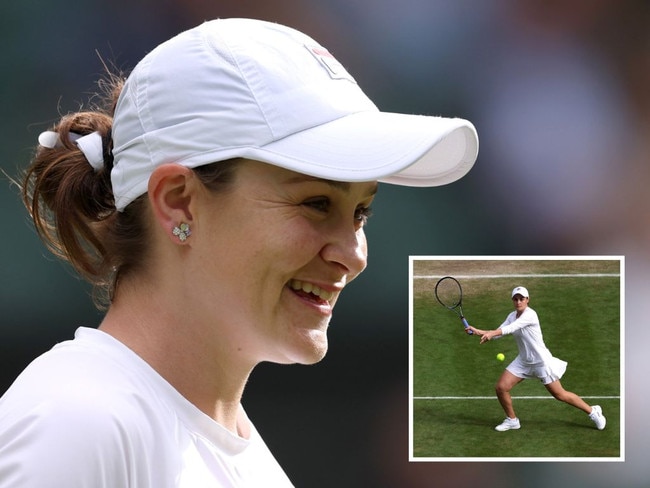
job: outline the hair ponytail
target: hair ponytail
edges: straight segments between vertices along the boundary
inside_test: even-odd
[[[113,162],[112,153],[112,117],[115,104],[123,83],[116,75],[103,85],[107,90],[105,107],[96,106],[89,110],[65,115],[50,129],[57,138],[56,144],[37,147],[31,163],[24,176],[22,187],[22,198],[34,222],[38,234],[54,254],[68,261],[85,278],[95,286],[112,288],[116,270],[121,266],[119,253],[115,253],[113,248],[116,213],[110,179]],[[101,136],[102,144],[103,165],[97,169],[92,166],[81,148],[75,142],[80,136],[84,136],[96,132]]]
[[[54,254],[70,262],[77,272],[94,286],[95,304],[103,309],[111,301],[120,280],[147,266],[149,238],[147,195],[141,195],[119,213],[115,207],[110,175],[113,166],[112,147],[112,127],[114,110],[124,82],[122,77],[110,75],[100,82],[102,105],[89,110],[65,115],[50,129],[52,133],[39,144],[21,185],[23,200],[34,222],[38,234]],[[223,191],[233,182],[237,159],[202,166],[194,170],[200,180],[213,192]],[[94,145],[90,159],[76,141],[97,132],[101,138],[101,156],[97,152],[98,146]]]

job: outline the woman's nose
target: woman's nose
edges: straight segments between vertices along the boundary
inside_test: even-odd
[[[331,237],[321,251],[321,256],[326,262],[333,263],[341,267],[348,276],[348,281],[350,281],[364,270],[367,264],[367,242],[363,229],[350,228],[346,229],[339,229],[329,237]]]

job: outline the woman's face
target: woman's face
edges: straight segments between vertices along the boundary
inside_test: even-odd
[[[205,204],[195,218],[191,244],[196,259],[192,260],[201,299],[199,305],[204,312],[210,334],[221,346],[228,344],[229,352],[254,363],[265,361],[308,364],[319,361],[327,351],[327,330],[334,306],[343,288],[364,270],[367,260],[367,245],[363,227],[377,187],[376,183],[340,183],[311,177],[274,166],[252,161],[244,161],[238,169],[233,187],[224,193],[206,194]]]
[[[517,312],[520,313],[524,311],[528,304],[529,298],[523,296],[519,294],[517,294],[512,298],[514,307]]]

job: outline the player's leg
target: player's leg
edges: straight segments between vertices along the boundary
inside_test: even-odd
[[[500,431],[505,431],[520,428],[520,423],[514,411],[510,390],[517,384],[523,380],[506,369],[502,374],[497,383],[495,389],[499,401],[507,417],[503,422],[495,427],[495,430]]]
[[[588,414],[591,413],[591,407],[580,397],[575,393],[565,390],[561,384],[560,380],[557,380],[545,385],[546,389],[558,400],[573,406],[583,411]]]
[[[581,410],[588,414],[591,420],[595,423],[596,427],[600,430],[604,429],[606,422],[606,418],[603,416],[601,407],[597,405],[591,406],[587,404],[584,400],[575,393],[565,390],[562,386],[559,380],[557,380],[545,385],[548,391],[557,399]]]
[[[507,370],[504,370],[495,387],[496,395],[507,417],[515,419],[516,415],[512,403],[510,392],[513,387],[524,379],[516,376]]]

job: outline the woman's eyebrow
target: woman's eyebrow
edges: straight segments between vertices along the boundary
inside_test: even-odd
[[[335,189],[348,193],[351,187],[351,183],[349,182],[339,181],[306,175],[297,175],[288,179],[286,183],[293,184],[297,184],[309,182],[317,182],[326,184]],[[371,196],[377,193],[378,189],[378,183],[374,182],[374,183],[368,192],[368,196]]]

